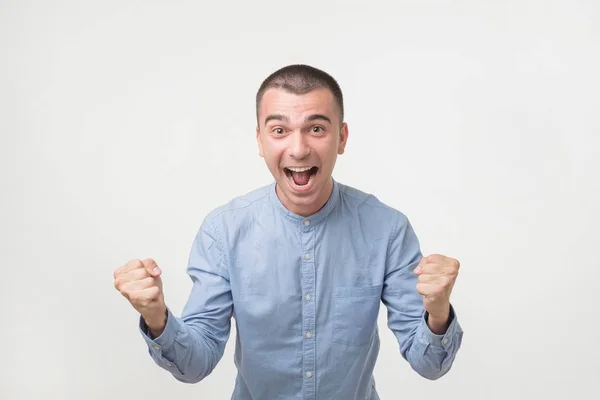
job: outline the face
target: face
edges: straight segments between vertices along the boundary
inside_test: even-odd
[[[260,103],[256,133],[260,157],[264,159],[277,184],[277,195],[286,208],[299,215],[307,216],[315,213],[326,203],[331,193],[333,185],[332,174],[338,155],[343,154],[348,135],[347,124],[340,122],[340,111],[331,92],[323,87],[302,95],[293,94],[282,89],[270,89],[265,92]]]

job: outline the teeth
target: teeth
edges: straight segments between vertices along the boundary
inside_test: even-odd
[[[289,167],[286,169],[289,169],[291,171],[298,172],[302,172],[310,170],[313,167]]]

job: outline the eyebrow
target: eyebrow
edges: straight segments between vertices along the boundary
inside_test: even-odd
[[[269,121],[274,120],[289,122],[289,118],[287,116],[280,114],[269,114],[265,119],[264,125],[265,124],[266,125]],[[309,121],[322,120],[326,121],[331,124],[331,122],[330,118],[322,114],[312,114],[305,119],[305,121]]]
[[[286,116],[279,114],[269,114],[265,119],[265,120],[264,124],[266,125],[269,121],[273,120],[284,121],[289,122],[289,118]]]
[[[307,117],[306,120],[307,121],[323,120],[326,121],[331,124],[331,120],[327,116],[320,114],[314,114]]]

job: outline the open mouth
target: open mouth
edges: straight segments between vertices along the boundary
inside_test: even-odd
[[[318,167],[289,167],[283,169],[290,182],[294,187],[299,188],[305,188],[309,186],[312,181],[318,170]]]

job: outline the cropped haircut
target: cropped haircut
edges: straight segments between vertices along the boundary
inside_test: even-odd
[[[326,88],[332,93],[340,111],[340,123],[344,122],[344,108],[342,91],[337,81],[329,74],[317,68],[303,64],[294,64],[280,68],[268,76],[262,83],[256,95],[256,114],[258,119],[260,104],[263,96],[266,91],[271,88],[280,88],[294,94],[300,95],[305,94],[315,89],[322,88]]]

